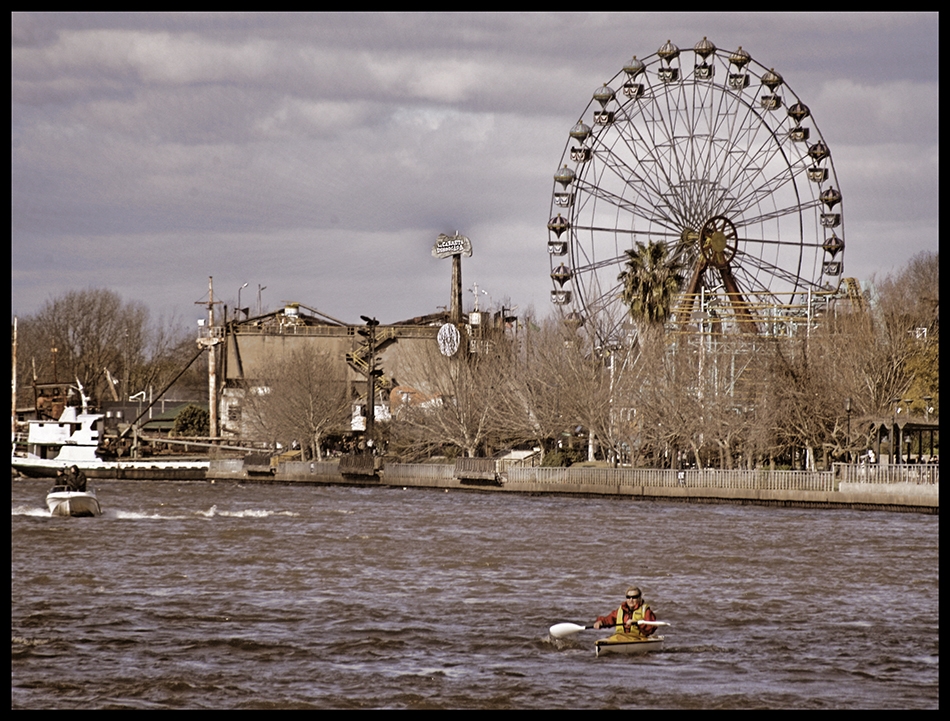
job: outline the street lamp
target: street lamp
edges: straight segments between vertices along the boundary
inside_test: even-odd
[[[895,397],[890,400],[892,407],[892,424],[889,435],[890,441],[890,463],[895,463],[900,454],[900,450],[897,437],[897,415],[900,411],[899,403],[901,402],[901,397]]]
[[[237,314],[239,315],[241,312],[241,293],[242,289],[247,287],[249,283],[245,282],[242,286],[239,287],[238,292]]]
[[[479,290],[477,283],[473,283],[473,288],[468,291],[473,293],[475,297],[474,306],[474,311],[477,313],[479,310],[479,294],[488,296],[489,300],[489,306],[491,306],[491,298],[489,293],[483,289]]]
[[[845,403],[845,407],[847,415],[847,439],[848,449],[847,454],[848,462],[851,462],[851,425],[850,420],[852,409],[852,398],[847,396]]]
[[[892,400],[895,404],[904,403],[903,407],[897,405],[894,418],[894,426],[892,436],[892,444],[893,448],[892,453],[895,454],[897,463],[901,463],[905,460],[901,458],[901,443],[903,439],[903,432],[899,432],[899,428],[897,424],[897,415],[903,410],[909,418],[910,412],[910,405],[914,399],[903,399],[898,397]]]
[[[373,455],[373,443],[375,415],[375,399],[376,379],[382,375],[382,371],[376,368],[376,328],[379,324],[378,319],[360,315],[361,319],[366,323],[367,329],[360,329],[358,333],[367,338],[368,350],[367,385],[367,398],[365,432],[366,445],[364,451],[366,455]]]

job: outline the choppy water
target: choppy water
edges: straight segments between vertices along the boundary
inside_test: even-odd
[[[43,503],[48,481],[12,481],[12,708],[158,708],[938,708],[938,517],[913,514],[744,507],[374,488],[280,486],[160,482],[98,482],[104,516],[87,519],[50,518]],[[659,618],[669,621],[664,650],[640,657],[594,657],[593,641],[604,633],[590,630],[554,643],[547,627],[562,620],[585,624],[617,607],[628,582],[640,585]]]

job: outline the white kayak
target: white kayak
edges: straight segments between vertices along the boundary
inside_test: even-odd
[[[596,656],[611,654],[638,654],[659,649],[664,639],[662,636],[642,636],[638,633],[619,633],[595,641],[595,650]]]
[[[641,653],[658,649],[664,640],[662,636],[644,636],[637,632],[632,633],[616,633],[595,642],[595,651],[597,656],[604,654],[628,654]],[[575,624],[570,622],[561,622],[550,627],[549,632],[551,637],[557,639],[563,638],[595,627]],[[639,620],[638,624],[646,626],[669,626],[670,622],[655,620],[651,621]]]

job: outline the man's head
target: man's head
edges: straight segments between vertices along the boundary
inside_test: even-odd
[[[642,602],[642,594],[640,588],[633,586],[627,588],[625,603],[628,608],[635,609],[639,607]]]

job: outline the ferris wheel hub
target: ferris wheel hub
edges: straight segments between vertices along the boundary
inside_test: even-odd
[[[700,233],[701,241],[701,251],[708,262],[718,268],[727,266],[736,253],[737,233],[735,226],[729,219],[723,216],[716,216],[705,222]]]

